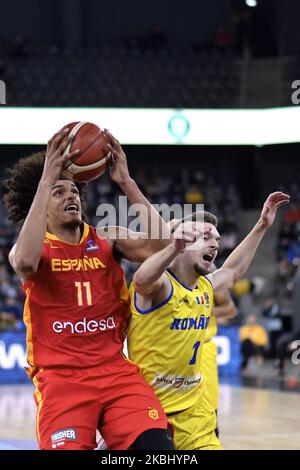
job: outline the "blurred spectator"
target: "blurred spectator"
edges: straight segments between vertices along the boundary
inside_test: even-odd
[[[10,330],[15,329],[16,323],[17,321],[15,315],[12,313],[7,312],[0,309],[0,331],[6,330]]]
[[[14,314],[15,318],[18,320],[22,321],[23,317],[23,311],[22,307],[17,299],[10,297],[7,296],[4,300],[2,304],[2,311],[6,311],[5,312]]]
[[[286,292],[286,287],[293,275],[293,270],[290,264],[289,263],[287,258],[283,258],[277,265],[277,268],[275,276],[274,289],[275,293],[276,291],[278,295],[284,295]]]
[[[23,309],[21,304],[15,299],[10,297],[6,297],[3,302],[0,306],[0,330],[10,329],[21,330],[25,330],[25,326],[22,321],[23,313]]]
[[[219,228],[221,235],[220,243],[219,254],[222,258],[222,261],[226,261],[225,260],[237,245],[238,241],[237,232],[237,227],[229,215],[223,221]]]
[[[300,207],[295,203],[291,202],[288,208],[285,213],[284,217],[284,221],[291,224],[295,224],[300,221]]]
[[[251,280],[247,278],[243,278],[236,283],[231,290],[234,300],[234,301],[238,307],[239,312],[242,316],[249,310],[249,306],[251,306],[251,302],[250,298],[254,290],[254,285]]]
[[[148,181],[145,186],[146,192],[152,203],[158,203],[162,200],[167,189],[166,185],[166,181],[164,177],[157,171],[153,171],[148,177]]]
[[[241,353],[242,353],[242,364],[241,368],[242,372],[245,372],[247,368],[250,357],[255,357],[257,364],[262,365],[268,340],[267,334],[265,330],[257,321],[256,315],[252,314],[247,317],[246,324],[240,328]]]
[[[294,230],[294,226],[290,223],[283,223],[281,226],[278,236],[278,240],[276,249],[277,259],[279,260],[283,258],[286,254],[288,250],[288,248],[293,238]]]
[[[203,203],[204,199],[203,191],[202,193],[196,184],[192,184],[187,190],[185,194],[185,203],[194,204],[199,204]]]
[[[298,237],[291,242],[288,248],[287,253],[287,258],[289,263],[292,264],[297,265],[299,264],[300,254],[300,235],[298,235]]]
[[[7,279],[1,282],[0,291],[1,296],[4,297],[16,298],[17,296],[17,290],[16,286],[12,283],[10,279]]]
[[[281,310],[279,304],[274,297],[269,297],[265,302],[262,314],[265,319],[266,317],[266,328],[268,332],[269,338],[269,353],[270,357],[274,358],[276,349],[276,342],[282,333],[283,324],[281,314]]]

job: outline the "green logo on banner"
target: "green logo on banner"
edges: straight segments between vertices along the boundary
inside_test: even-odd
[[[180,143],[184,140],[184,139],[188,134],[190,130],[190,123],[186,116],[182,113],[180,112],[175,113],[170,119],[168,123],[168,129],[170,133],[175,140]]]

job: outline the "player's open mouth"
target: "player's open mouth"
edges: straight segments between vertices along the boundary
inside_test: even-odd
[[[206,253],[208,254],[204,254],[203,257],[204,261],[206,261],[210,263],[213,260],[214,256],[212,253]]]
[[[78,205],[73,203],[68,205],[64,208],[64,211],[69,213],[72,214],[78,214],[79,212],[79,207],[77,206]]]

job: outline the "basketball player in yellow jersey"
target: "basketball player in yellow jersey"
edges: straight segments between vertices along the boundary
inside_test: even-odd
[[[204,212],[204,222],[181,221],[175,229],[173,242],[144,261],[135,274],[131,288],[132,316],[128,332],[128,349],[130,359],[138,364],[147,382],[152,385],[174,429],[175,449],[184,450],[221,449],[221,445],[215,434],[216,416],[214,409],[203,395],[204,385],[201,375],[201,356],[213,302],[213,291],[228,289],[242,277],[250,264],[263,237],[274,221],[278,209],[289,202],[289,196],[281,192],[275,192],[270,195],[264,205],[259,220],[249,234],[231,254],[221,268],[209,274],[209,270],[217,254],[220,236],[217,230],[217,218],[210,213]]]
[[[207,400],[215,411],[217,413],[219,403],[218,370],[217,358],[218,352],[217,347],[213,339],[217,334],[218,329],[217,322],[217,318],[230,319],[236,316],[237,310],[231,297],[229,290],[225,288],[225,290],[214,292],[214,298],[213,307],[211,312],[211,316],[206,333],[205,340],[203,346],[201,364],[201,374],[205,379],[205,386],[204,395]],[[172,219],[168,224],[170,230],[173,232],[176,223],[178,225],[178,219]],[[213,263],[209,272],[214,272],[217,268]],[[218,437],[219,432],[217,426],[215,431]]]

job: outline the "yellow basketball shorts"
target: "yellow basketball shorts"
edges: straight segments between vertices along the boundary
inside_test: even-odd
[[[174,429],[174,439],[175,449],[180,450],[223,450],[220,442],[215,433],[217,420],[215,411],[205,396],[206,395],[202,395],[197,403],[186,410],[172,415],[168,415],[168,420]]]
[[[210,403],[214,410],[218,410],[218,403],[219,399],[218,392],[218,377],[217,354],[217,347],[213,340],[211,340],[206,343],[204,343],[202,352],[201,363],[201,373],[204,378],[206,387],[205,388],[204,394],[206,398]]]

